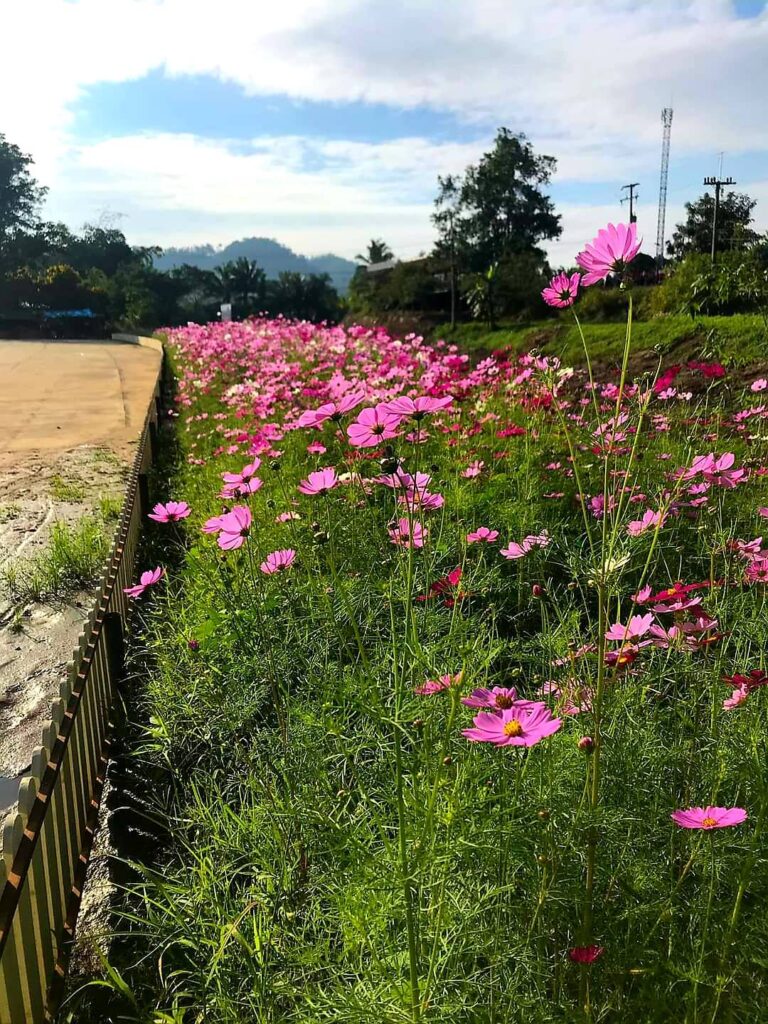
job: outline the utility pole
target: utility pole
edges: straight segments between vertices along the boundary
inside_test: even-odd
[[[623,198],[621,201],[621,205],[628,200],[629,202],[629,223],[636,223],[637,218],[634,212],[634,200],[638,197],[635,191],[639,187],[639,183],[635,182],[622,186],[622,191],[627,190],[629,191],[628,197]]]
[[[456,268],[455,247],[454,224],[454,210],[449,210],[449,217],[450,272],[450,324],[452,331],[456,325]]]
[[[714,186],[715,190],[715,200],[713,216],[711,251],[711,259],[713,264],[715,263],[716,253],[716,236],[718,216],[719,214],[721,190],[723,186],[730,186],[736,184],[735,180],[731,177],[724,179],[710,176],[704,179],[704,186]]]

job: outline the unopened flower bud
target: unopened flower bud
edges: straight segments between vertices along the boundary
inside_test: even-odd
[[[188,646],[189,650],[194,651],[198,651],[200,646],[199,642],[195,639],[190,639],[188,642]]]
[[[594,748],[594,741],[592,737],[588,736],[583,736],[578,741],[578,748],[588,754],[592,752]]]
[[[537,813],[538,818],[543,821],[548,821],[550,817],[550,811],[547,809],[540,809]]]
[[[449,755],[450,756],[446,756],[443,760],[443,765],[446,766],[450,766],[453,762],[453,758]]]
[[[537,583],[532,585],[532,596],[535,598],[540,598],[545,593],[543,586]]]

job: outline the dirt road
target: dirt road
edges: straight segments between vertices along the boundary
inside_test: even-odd
[[[101,499],[119,500],[150,401],[160,361],[159,351],[124,343],[17,341],[0,341],[0,574],[46,550],[52,525],[60,521],[72,527],[85,516],[98,514]],[[37,744],[83,621],[92,600],[89,594],[75,594],[68,600],[47,604],[14,602],[0,581],[0,812],[15,791],[11,781],[28,767],[32,751]]]
[[[123,343],[24,341],[0,341],[0,469],[19,464],[18,453],[39,452],[62,452],[83,444],[105,445],[124,454],[129,443],[135,441],[142,426],[161,356],[156,350]]]

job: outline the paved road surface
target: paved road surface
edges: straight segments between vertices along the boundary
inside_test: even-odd
[[[61,452],[82,444],[104,444],[124,453],[128,443],[136,440],[142,427],[161,355],[153,349],[122,343],[34,341],[0,341],[0,468],[12,467],[18,454],[34,451]]]

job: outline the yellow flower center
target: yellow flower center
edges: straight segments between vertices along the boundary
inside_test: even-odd
[[[717,819],[710,817],[705,817],[702,821],[702,827],[709,828],[713,827],[717,825]]]
[[[516,737],[522,735],[523,731],[523,727],[519,721],[515,719],[512,719],[504,725],[503,733],[508,737]]]
[[[504,709],[508,709],[512,707],[514,703],[513,699],[506,695],[497,695],[495,698],[495,704],[497,708]]]

